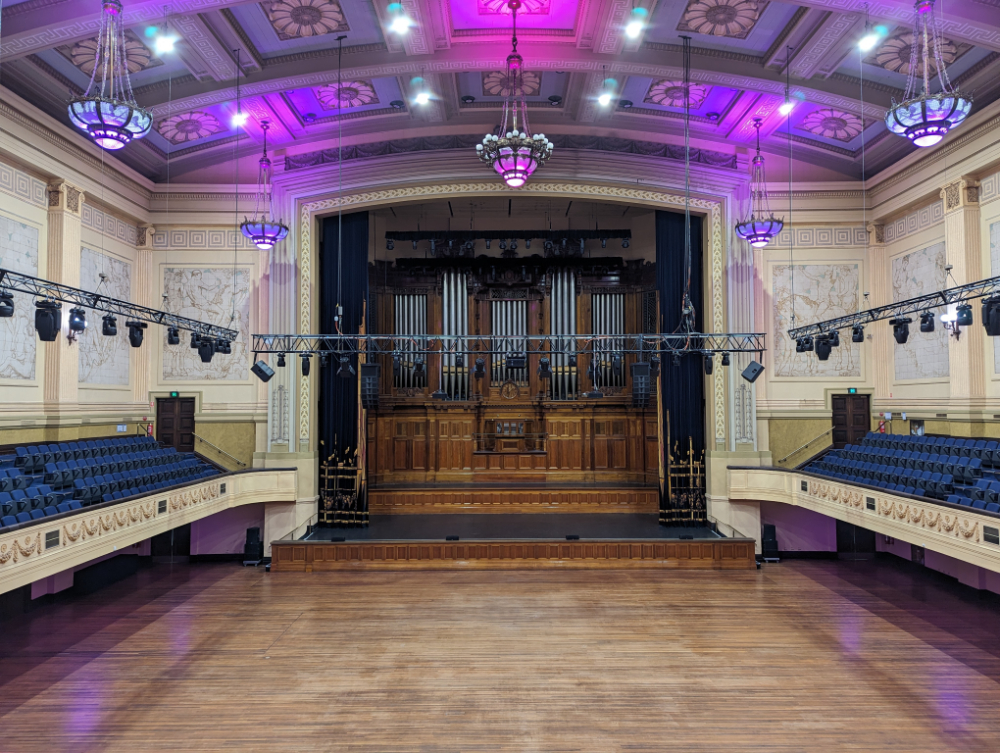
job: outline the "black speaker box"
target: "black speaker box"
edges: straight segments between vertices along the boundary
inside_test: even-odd
[[[649,403],[651,390],[650,365],[648,362],[637,362],[632,364],[630,368],[632,383],[632,405],[636,408],[646,408]]]
[[[261,539],[259,527],[252,527],[247,529],[244,553],[244,561],[259,561],[264,559],[264,545]]]
[[[266,383],[274,376],[274,370],[268,366],[268,364],[261,360],[259,360],[251,367],[251,371],[262,381]]]
[[[379,387],[381,367],[379,363],[364,363],[360,365],[361,389],[361,398],[362,408],[366,410],[374,410],[378,408],[379,400]]]
[[[754,383],[763,371],[764,366],[753,360],[742,373],[742,377],[749,382]]]

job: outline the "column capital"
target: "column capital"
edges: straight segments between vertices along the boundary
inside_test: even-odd
[[[82,206],[85,199],[85,195],[82,189],[62,179],[57,179],[50,182],[47,187],[48,206],[50,211],[57,210],[66,211],[78,215],[82,214]]]
[[[873,245],[883,245],[885,242],[885,227],[884,223],[878,222],[869,222],[866,227],[869,237],[869,243]]]
[[[153,239],[155,232],[155,227],[147,223],[142,223],[137,226],[136,246],[137,250],[148,250],[152,249]]]
[[[947,183],[940,189],[940,196],[944,202],[945,213],[951,211],[969,206],[979,206],[979,188],[980,182],[971,175],[965,175]]]

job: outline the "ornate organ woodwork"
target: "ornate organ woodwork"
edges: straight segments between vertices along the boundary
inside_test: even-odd
[[[430,484],[535,483],[651,487],[657,487],[659,454],[655,397],[643,408],[633,407],[630,367],[642,356],[621,352],[625,340],[591,341],[591,336],[657,332],[655,275],[651,263],[614,258],[499,258],[482,256],[478,258],[399,259],[370,266],[372,320],[386,335],[446,335],[453,345],[443,353],[421,354],[417,339],[392,356],[382,355],[379,409],[367,411],[368,482],[372,490]],[[521,338],[534,334],[554,337],[545,353],[530,353]],[[489,346],[466,353],[465,335]],[[538,373],[547,358],[547,379]]]

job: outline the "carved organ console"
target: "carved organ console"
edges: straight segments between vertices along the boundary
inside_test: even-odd
[[[630,366],[643,356],[621,352],[625,340],[590,341],[592,336],[658,332],[654,265],[612,257],[503,258],[481,257],[382,260],[370,267],[370,328],[397,335],[442,335],[455,338],[452,350],[422,355],[415,341],[395,354],[376,356],[382,366],[378,409],[367,411],[368,480],[372,489],[421,485],[491,482],[633,487],[657,487],[659,450],[655,396],[645,408],[633,408]],[[530,352],[521,337],[549,334],[553,338],[546,353]],[[490,345],[470,354],[461,343],[466,335]]]

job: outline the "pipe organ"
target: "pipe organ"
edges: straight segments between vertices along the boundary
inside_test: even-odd
[[[632,408],[630,366],[640,356],[623,353],[625,334],[644,332],[651,298],[656,302],[654,265],[612,257],[505,258],[479,257],[379,260],[369,270],[377,321],[394,323],[394,335],[440,335],[445,337],[445,351],[416,355],[416,341],[394,354],[377,356],[382,362],[378,408],[366,412],[368,481],[376,500],[378,488],[438,484],[441,489],[492,482],[558,485],[583,488],[595,499],[600,488],[624,487],[647,490],[658,485],[659,451],[655,398],[647,408]],[[551,335],[547,353],[528,352],[525,336]],[[469,352],[469,337],[477,338],[475,352]],[[539,369],[546,357],[549,369]]]

